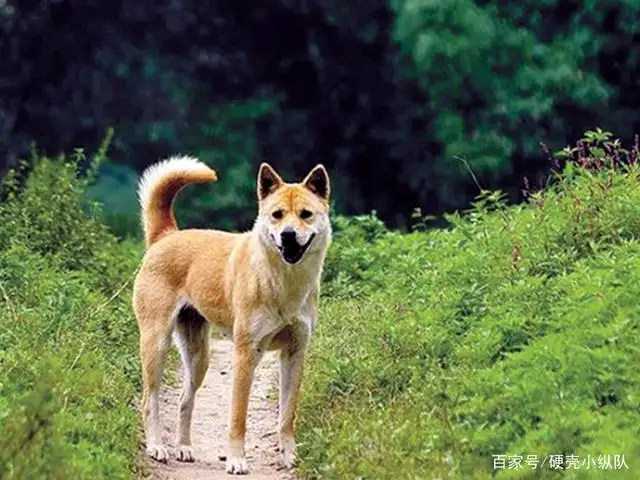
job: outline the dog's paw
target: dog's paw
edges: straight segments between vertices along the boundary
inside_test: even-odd
[[[195,460],[193,450],[191,446],[183,445],[179,445],[175,451],[176,460],[182,462],[194,462]]]
[[[248,467],[247,462],[245,457],[234,457],[230,456],[227,460],[226,465],[226,472],[229,474],[243,475],[248,473]]]
[[[282,463],[285,469],[291,469],[295,467],[296,463],[296,454],[295,449],[283,449],[282,454]]]
[[[296,443],[294,439],[289,437],[281,437],[278,450],[282,453],[282,463],[283,467],[287,469],[291,469],[295,466],[296,462]]]
[[[157,461],[165,463],[168,461],[169,455],[166,447],[162,445],[149,445],[146,449],[147,455]]]

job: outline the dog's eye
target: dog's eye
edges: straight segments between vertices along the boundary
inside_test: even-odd
[[[284,214],[285,213],[281,210],[277,210],[272,213],[272,217],[277,220],[282,219]]]
[[[313,215],[311,211],[304,209],[300,212],[300,218],[303,219],[307,219],[311,217]]]

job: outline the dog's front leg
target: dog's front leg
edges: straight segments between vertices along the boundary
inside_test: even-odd
[[[226,465],[226,472],[232,474],[248,474],[248,467],[245,455],[245,441],[246,425],[249,397],[255,369],[259,360],[259,354],[257,346],[250,340],[250,336],[237,332],[234,336],[233,363],[233,380],[228,439],[228,457]]]
[[[283,456],[283,463],[286,468],[293,468],[296,457],[296,447],[294,430],[297,406],[302,378],[304,357],[309,335],[308,328],[303,324],[299,324],[299,327],[295,333],[293,342],[282,349],[280,356],[280,387],[279,410],[279,424],[280,446]]]

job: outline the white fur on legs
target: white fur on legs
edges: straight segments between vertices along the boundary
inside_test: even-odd
[[[175,452],[176,460],[184,462],[194,462],[194,457],[193,450],[191,446],[191,425],[196,389],[193,376],[194,372],[194,366],[191,360],[188,367],[184,365],[183,389],[180,396],[180,400],[178,418],[178,427]]]
[[[148,401],[149,403],[149,412],[146,423],[147,440],[146,454],[155,460],[162,462],[166,462],[169,456],[167,448],[162,444],[161,439],[159,416],[159,403],[158,399],[159,393],[159,389],[154,390],[156,391],[150,392]]]
[[[155,378],[151,383],[148,394],[145,419],[146,445],[146,453],[152,458],[161,462],[167,462],[169,454],[166,447],[162,444],[161,435],[161,429],[159,417],[159,393],[164,367],[164,362],[168,348],[167,341],[162,341],[157,345],[158,351],[157,357],[158,361]]]
[[[178,416],[178,424],[175,455],[178,461],[187,462],[193,462],[195,458],[191,444],[191,426],[196,392],[203,380],[208,366],[208,346],[209,328],[208,324],[181,319],[177,323],[173,338],[182,358],[183,375]]]
[[[226,463],[226,472],[230,474],[241,475],[247,474],[249,471],[247,462],[245,457],[243,455],[239,456],[229,457]]]

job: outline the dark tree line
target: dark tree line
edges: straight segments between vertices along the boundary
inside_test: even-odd
[[[225,181],[210,191],[188,194],[192,222],[203,223],[225,219],[230,225],[246,226],[252,215],[242,214],[253,201],[253,174],[258,163],[265,158],[292,179],[321,161],[331,169],[339,209],[347,213],[375,210],[392,225],[405,223],[416,206],[431,214],[465,206],[478,191],[459,156],[465,159],[485,187],[502,188],[516,201],[523,177],[538,178],[548,169],[548,161],[538,148],[541,140],[556,149],[575,139],[586,129],[600,126],[628,139],[640,128],[637,44],[640,6],[633,2],[604,1],[593,3],[533,0],[525,2],[396,0],[361,2],[284,0],[248,2],[180,0],[126,2],[87,0],[9,0],[0,3],[0,163],[3,171],[27,154],[31,140],[48,153],[71,151],[76,147],[95,148],[110,125],[116,129],[110,161],[137,170],[176,151],[195,154],[217,167]]]

